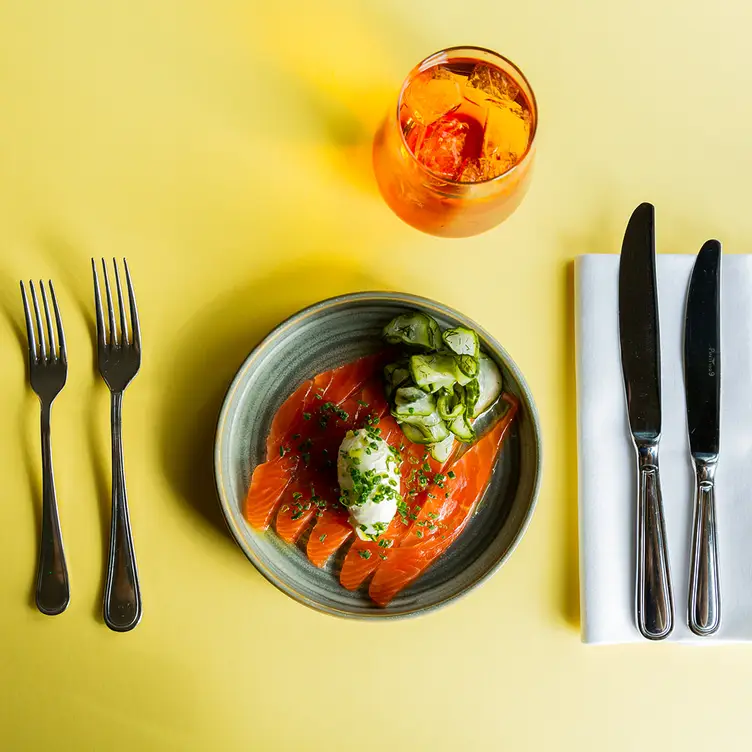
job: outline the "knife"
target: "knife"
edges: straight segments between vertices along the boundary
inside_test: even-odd
[[[661,373],[655,249],[654,208],[650,203],[643,203],[633,212],[626,229],[622,247],[619,274],[619,324],[622,365],[630,427],[637,453],[638,474],[637,493],[636,566],[636,623],[643,636],[653,640],[665,639],[673,629],[673,604],[658,463],[658,449],[661,432]]]
[[[696,479],[688,609],[688,624],[693,633],[703,637],[716,632],[720,624],[721,611],[716,536],[714,479],[719,454],[720,410],[720,276],[721,244],[715,240],[709,240],[702,246],[692,272],[686,306],[684,360],[686,401],[690,446]]]

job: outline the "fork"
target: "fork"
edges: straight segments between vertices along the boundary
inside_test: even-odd
[[[101,259],[108,315],[105,321],[96,262],[92,259],[96,312],[98,366],[101,374],[111,393],[112,475],[112,513],[109,555],[103,607],[103,615],[107,626],[114,631],[125,632],[134,628],[140,620],[142,612],[141,598],[127,502],[122,441],[122,410],[123,392],[139,370],[141,359],[141,335],[135,297],[127,262],[123,259],[128,295],[128,305],[130,313],[130,331],[117,261],[113,259],[114,276],[117,294],[120,326],[119,333],[106,262]]]
[[[30,280],[29,285],[33,303],[36,334],[25,286],[21,281],[21,293],[24,307],[29,351],[29,372],[31,387],[39,398],[41,407],[41,434],[43,477],[42,519],[36,593],[36,603],[39,610],[46,615],[58,615],[67,608],[70,598],[69,581],[60,525],[55,488],[51,448],[51,431],[50,424],[52,403],[65,385],[67,377],[67,353],[62,322],[53,284],[49,282],[50,293],[54,310],[59,348],[56,339],[45,287],[40,279],[40,287],[46,325],[46,336],[34,283]]]

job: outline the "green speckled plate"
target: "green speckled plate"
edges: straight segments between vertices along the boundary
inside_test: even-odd
[[[479,326],[460,313],[427,299],[399,293],[358,293],[324,301],[299,312],[276,328],[246,359],[230,387],[219,418],[215,449],[215,474],[220,503],[232,535],[251,562],[273,584],[297,601],[324,613],[355,618],[392,618],[418,614],[448,603],[484,580],[507,559],[524,533],[535,506],[541,474],[541,442],[539,422],[531,394],[518,368],[499,344]],[[483,348],[499,362],[505,382],[503,388],[520,398],[521,410],[506,439],[481,506],[460,539],[412,585],[400,592],[385,609],[373,604],[364,589],[351,593],[339,585],[337,556],[323,571],[310,563],[301,549],[282,542],[273,531],[261,533],[248,526],[241,512],[254,467],[265,460],[265,443],[273,416],[284,400],[307,378],[381,348],[380,330],[392,317],[408,309],[422,310],[435,318],[442,327],[466,326],[478,330]]]

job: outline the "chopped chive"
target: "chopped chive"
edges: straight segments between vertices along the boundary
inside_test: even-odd
[[[448,478],[453,479],[457,478],[456,477],[456,473],[455,475],[454,471],[450,470],[447,474]]]
[[[360,558],[367,559],[365,560],[370,559],[371,555],[371,551],[364,549],[359,551]]]
[[[309,421],[311,418],[312,417],[310,413],[306,412],[304,412],[303,415],[304,420]]]
[[[325,533],[320,536],[319,535],[319,540],[322,544],[324,542],[327,536],[327,534]]]

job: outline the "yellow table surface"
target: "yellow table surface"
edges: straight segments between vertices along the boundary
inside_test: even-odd
[[[577,503],[571,261],[580,252],[618,252],[627,217],[640,200],[656,203],[660,251],[693,253],[707,237],[719,236],[728,252],[749,252],[752,108],[751,7],[741,0],[633,0],[629,2],[332,0],[273,2],[142,0],[123,2],[7,0],[0,5],[0,541],[0,750],[529,750],[748,749],[752,651],[744,646],[704,649],[662,645],[586,648],[578,640]],[[496,577],[464,599],[422,619],[376,624],[338,620],[301,607],[263,581],[225,532],[214,494],[211,453],[215,420],[227,381],[257,340],[287,314],[333,293],[393,288],[436,298],[467,313],[500,338],[526,374],[540,410],[545,442],[545,475],[537,511],[522,545]],[[536,174],[527,200],[508,222],[480,237],[448,241],[420,234],[393,217],[376,191],[370,168],[371,135],[410,66],[434,50],[462,42],[497,48],[524,68],[538,95],[541,123]],[[124,433],[128,487],[144,604],[143,623],[127,636],[109,632],[100,617],[110,504],[108,394],[93,368],[90,256],[128,256],[138,293],[145,347],[143,369],[126,394]],[[53,411],[53,439],[61,517],[73,588],[70,607],[62,617],[46,618],[33,609],[41,467],[36,400],[25,383],[23,326],[18,279],[54,279],[69,339],[69,382]]]

